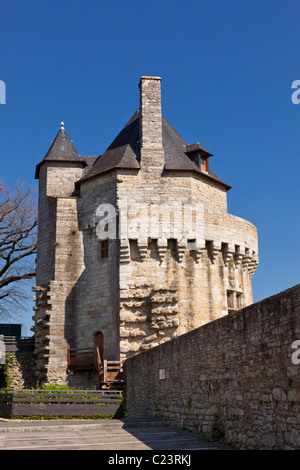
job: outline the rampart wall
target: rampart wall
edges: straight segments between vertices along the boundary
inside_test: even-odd
[[[181,427],[219,438],[240,448],[258,449],[300,449],[300,367],[297,363],[297,349],[293,349],[292,344],[300,338],[300,284],[285,291],[223,317],[131,358],[126,361],[127,379],[127,408],[129,416],[151,416],[162,417]]]

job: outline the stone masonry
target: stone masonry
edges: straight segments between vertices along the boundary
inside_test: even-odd
[[[209,437],[220,438],[238,448],[245,449],[300,449],[300,366],[299,362],[300,342],[300,284],[292,288],[200,327],[169,342],[126,360],[126,408],[130,417],[140,417],[144,416],[161,417],[180,427],[199,432]]]
[[[12,360],[11,361],[9,369],[9,376],[11,380],[10,387],[12,389],[30,389],[35,387],[36,383],[35,370],[36,372],[36,365],[35,356],[30,352],[16,352],[14,353],[9,353]]]
[[[161,79],[157,77],[142,77],[140,81],[140,107],[102,156],[80,156],[66,132],[63,124],[45,157],[37,166],[36,176],[39,180],[39,213],[35,325],[37,365],[37,377],[42,382],[70,383],[84,385],[96,384],[96,376],[83,372],[72,377],[67,371],[68,348],[93,348],[96,332],[102,332],[104,340],[103,358],[109,360],[122,360],[158,345],[252,303],[251,278],[258,264],[257,230],[251,223],[227,213],[227,191],[231,188],[214,174],[211,168],[212,155],[198,143],[189,146],[161,115]],[[105,220],[109,228],[115,224],[116,235],[99,237],[98,226]],[[101,248],[104,239],[108,240],[108,252],[104,257]],[[107,216],[110,207],[114,208],[116,216],[114,221]]]

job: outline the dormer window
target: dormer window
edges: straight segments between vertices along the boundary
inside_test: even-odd
[[[189,159],[195,163],[201,171],[209,172],[208,171],[208,158],[212,156],[209,152],[202,147],[199,143],[194,143],[196,144],[186,145],[185,148],[185,152]]]

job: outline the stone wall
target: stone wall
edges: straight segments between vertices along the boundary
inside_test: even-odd
[[[95,334],[101,331],[103,335],[103,353],[104,359],[111,361],[119,360],[120,351],[119,344],[118,280],[119,282],[118,265],[119,241],[114,239],[109,239],[109,257],[100,259],[100,240],[97,233],[97,227],[100,217],[97,213],[97,209],[104,204],[110,204],[116,208],[116,181],[117,175],[110,173],[98,179],[92,179],[83,183],[81,187],[81,199],[82,203],[79,212],[79,230],[78,235],[82,236],[84,269],[73,288],[72,295],[73,302],[68,304],[66,319],[73,317],[73,334],[68,339],[70,346],[74,348],[93,348],[95,344]],[[98,377],[96,373],[82,372],[77,371],[76,373],[71,372],[68,377],[68,383],[73,386],[94,386],[98,384]]]
[[[36,386],[36,381],[35,371],[36,363],[35,355],[31,352],[17,352],[15,353],[9,353],[9,355],[12,360],[11,364],[9,368],[9,375],[11,379],[11,389],[30,389]]]
[[[72,307],[75,303],[76,292],[74,292],[74,288],[84,269],[84,254],[82,234],[78,229],[78,213],[80,209],[81,200],[73,195],[74,189],[74,182],[82,175],[82,163],[43,163],[40,169],[39,184],[39,216],[37,250],[37,286],[32,289],[36,292],[34,314],[35,325],[32,329],[35,333],[35,353],[37,357],[36,376],[41,383],[46,380],[50,382],[65,383],[66,377],[68,345],[74,334],[74,319],[75,313]],[[72,314],[68,315],[71,309]]]
[[[157,150],[151,160],[148,150],[148,166],[135,175],[118,172],[117,186],[118,208],[122,212],[126,201],[127,207],[127,233],[121,234],[120,281],[120,346],[121,358],[124,359],[228,314],[227,293],[240,296],[239,308],[252,304],[252,290],[251,279],[258,263],[258,253],[257,230],[251,223],[227,213],[226,192],[216,183],[212,184],[200,178],[191,178],[183,172],[160,178],[161,169],[158,165]],[[179,227],[184,227],[184,209],[188,204],[192,210],[200,208],[197,221],[197,229],[194,234],[177,233]],[[168,213],[170,224],[166,223]],[[162,166],[163,158],[162,154],[160,160]],[[235,300],[232,307],[236,309]]]
[[[300,284],[292,288],[212,322],[159,346],[126,360],[127,378],[127,408],[129,416],[159,416],[169,420],[179,426],[219,438],[240,448],[258,449],[300,449],[300,366],[292,362],[292,343],[300,338]]]
[[[117,260],[119,246],[116,240],[109,240],[109,258],[99,260],[99,239],[96,234],[97,221],[96,212],[100,204],[109,203],[116,207],[116,175],[104,176],[99,182],[89,181],[83,185],[80,198],[74,194],[74,183],[82,173],[81,165],[50,163],[41,165],[40,173],[38,259],[37,272],[37,286],[32,289],[37,293],[34,298],[36,302],[34,319],[36,324],[32,329],[36,336],[37,377],[40,382],[68,383],[78,385],[95,385],[98,381],[97,375],[83,373],[76,377],[67,375],[67,365],[68,345],[72,348],[94,348],[95,333],[101,331],[104,336],[104,357],[108,360],[119,360],[118,278]]]

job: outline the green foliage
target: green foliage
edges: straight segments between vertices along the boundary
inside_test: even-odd
[[[73,420],[91,420],[114,419],[118,419],[120,418],[115,415],[106,415],[98,414],[87,416],[73,416],[67,415],[63,416],[59,415],[49,415],[41,416],[43,415],[21,416],[12,416],[14,415],[8,416],[2,413],[0,413],[0,417],[7,418],[5,419],[30,420],[61,420],[59,419],[64,420],[68,419]]]
[[[43,384],[40,388],[40,389],[45,390],[75,390],[75,387],[70,387],[66,384],[62,385],[52,384]]]
[[[14,354],[12,353],[6,353],[6,359],[5,364],[1,364],[0,367],[0,388],[10,388],[12,383],[12,379],[9,372],[10,369],[14,363]]]
[[[88,390],[84,387],[70,387],[68,384],[58,385],[54,383],[49,383],[51,384],[42,384],[41,386],[37,386],[35,387],[36,389],[49,390]],[[89,389],[92,390],[96,390],[96,385],[93,389]]]

